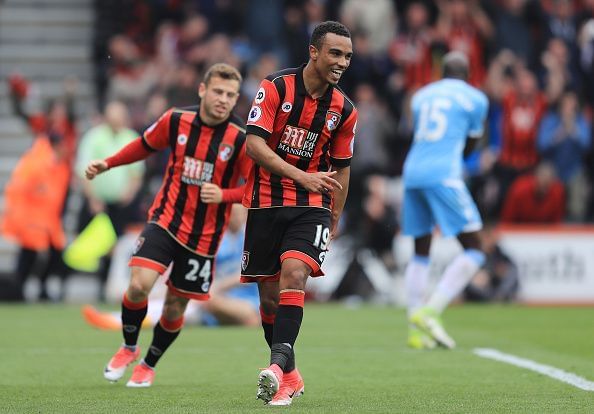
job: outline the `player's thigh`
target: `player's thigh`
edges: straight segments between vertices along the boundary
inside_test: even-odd
[[[287,214],[291,216],[284,235],[281,250],[281,261],[283,262],[288,259],[296,259],[308,266],[311,270],[311,276],[323,276],[321,266],[325,258],[330,239],[331,211],[322,208],[304,207],[287,208]],[[283,277],[282,273],[295,272],[300,270],[294,265],[289,266],[284,264],[281,276],[281,280]]]
[[[167,284],[172,294],[189,299],[202,300],[207,300],[209,297],[209,292],[212,282],[215,269],[215,262],[213,257],[204,256],[199,254],[180,244],[178,244],[174,258],[171,272]]]
[[[403,234],[417,238],[426,235],[431,234],[434,224],[435,224],[431,208],[426,197],[426,189],[420,188],[405,188],[402,208],[401,223]]]
[[[478,209],[464,183],[460,180],[453,180],[441,185],[432,187],[428,195],[428,200],[431,206],[431,210],[442,233],[445,237],[466,233],[478,231],[482,228],[482,223]]]
[[[277,278],[280,270],[280,250],[286,226],[283,213],[284,208],[267,208],[265,209],[249,209],[247,218],[244,245],[244,250],[242,258],[241,269],[242,281],[256,280]]]

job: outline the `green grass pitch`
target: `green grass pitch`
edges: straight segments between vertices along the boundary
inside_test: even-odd
[[[297,361],[305,380],[305,395],[295,401],[291,407],[267,407],[254,399],[258,369],[267,365],[268,355],[260,329],[232,328],[215,329],[188,327],[158,364],[154,387],[147,389],[127,389],[124,380],[112,385],[102,378],[103,366],[121,342],[120,333],[99,331],[84,324],[78,307],[57,305],[40,306],[0,305],[0,412],[21,413],[234,413],[284,411],[302,413],[594,413],[594,394],[530,371],[479,357],[471,353],[474,347],[489,347],[569,371],[594,381],[594,310],[586,308],[527,308],[512,306],[458,306],[447,311],[444,321],[459,345],[454,351],[412,351],[405,346],[406,324],[403,310],[364,306],[355,310],[336,305],[306,304],[304,322],[297,346]],[[144,352],[151,336],[151,330],[142,330],[140,344]]]

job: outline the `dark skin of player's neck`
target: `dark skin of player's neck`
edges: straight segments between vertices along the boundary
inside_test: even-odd
[[[318,99],[325,94],[329,86],[329,84],[326,79],[321,78],[314,67],[314,63],[310,59],[303,70],[303,77],[305,88],[308,94],[314,99]]]

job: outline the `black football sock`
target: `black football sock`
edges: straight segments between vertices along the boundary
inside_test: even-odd
[[[182,317],[173,321],[167,321],[162,317],[155,327],[152,341],[148,351],[144,359],[145,364],[153,369],[159,360],[168,348],[180,334],[184,318]]]
[[[270,348],[272,347],[273,333],[273,329],[274,325],[275,315],[268,315],[260,308],[261,321],[264,332],[264,336],[267,343]],[[295,368],[295,355],[293,350],[290,357],[287,361],[283,372],[287,373],[293,371]]]
[[[295,366],[293,348],[298,335],[303,316],[303,311],[304,291],[282,291],[280,295],[279,307],[277,312],[273,332],[273,337],[271,349],[271,365],[276,364],[285,372],[289,372],[293,370]]]
[[[122,329],[125,345],[132,348],[136,346],[137,343],[141,325],[147,313],[148,305],[148,300],[136,303],[129,300],[126,294],[124,294],[121,311]]]

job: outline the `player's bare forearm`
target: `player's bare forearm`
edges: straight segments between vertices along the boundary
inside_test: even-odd
[[[308,173],[286,162],[273,151],[267,144],[264,139],[256,135],[248,134],[246,147],[248,156],[254,160],[259,165],[274,174],[291,179],[303,186],[307,191],[315,193],[329,193],[337,189],[342,189],[340,183],[333,178],[336,172],[318,172]]]
[[[332,167],[337,172],[334,177],[341,185],[343,189],[335,189],[333,197],[332,220],[332,226],[331,233],[334,238],[339,219],[342,214],[348,193],[348,190],[350,178],[350,167],[339,168]]]

